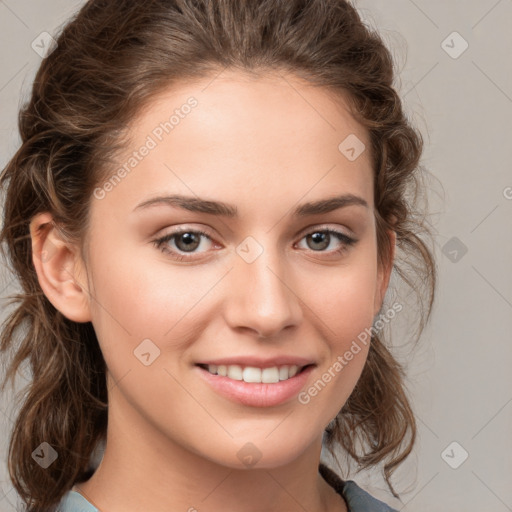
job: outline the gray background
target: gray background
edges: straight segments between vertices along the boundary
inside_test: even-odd
[[[414,351],[405,352],[410,367],[408,384],[418,418],[419,436],[414,453],[397,471],[393,480],[404,501],[393,501],[377,471],[350,474],[351,478],[400,510],[422,512],[449,512],[457,510],[499,512],[512,511],[512,388],[511,384],[512,348],[511,340],[512,322],[512,181],[511,162],[512,70],[510,58],[512,45],[512,0],[432,1],[418,0],[355,1],[365,21],[378,28],[399,63],[400,78],[398,86],[410,116],[425,136],[423,163],[443,187],[433,184],[430,194],[431,220],[436,232],[435,250],[440,274],[437,301],[431,322]],[[18,106],[27,93],[41,58],[30,45],[44,30],[51,34],[83,3],[66,0],[0,0],[0,167],[5,165],[18,146],[16,123]],[[12,425],[14,399],[5,395],[0,403],[0,459],[0,511],[14,511],[21,504],[6,474],[7,435]],[[0,298],[16,290],[16,284],[2,271]],[[395,327],[395,342],[400,345],[400,328]],[[469,46],[460,56],[465,40]]]

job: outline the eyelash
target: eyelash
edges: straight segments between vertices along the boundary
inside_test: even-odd
[[[193,256],[186,256],[169,249],[165,244],[175,238],[185,233],[191,233],[201,235],[212,241],[212,239],[208,233],[199,229],[184,229],[171,233],[153,241],[154,246],[165,254],[172,255],[173,258],[179,261],[191,261],[195,259]],[[306,236],[317,233],[327,233],[336,237],[343,245],[338,249],[331,251],[311,251],[320,253],[325,252],[332,255],[340,255],[345,253],[349,247],[355,244],[358,240],[350,237],[339,231],[330,228],[328,229],[318,229],[305,233],[301,238],[302,241]]]

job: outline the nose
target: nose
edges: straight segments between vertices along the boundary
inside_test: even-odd
[[[229,299],[226,304],[225,317],[230,326],[236,330],[244,330],[254,332],[261,338],[275,337],[284,329],[299,326],[303,313],[301,305],[301,298],[297,296],[296,286],[291,272],[287,271],[285,260],[273,251],[265,249],[261,255],[254,261],[249,263],[237,255],[233,269],[230,273],[230,287]]]

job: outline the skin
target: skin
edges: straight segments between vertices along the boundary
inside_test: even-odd
[[[198,377],[197,361],[246,354],[263,356],[296,355],[312,359],[317,364],[303,389],[309,388],[372,322],[381,307],[392,267],[378,268],[373,198],[373,180],[368,149],[351,162],[337,148],[352,133],[369,147],[368,133],[349,115],[345,101],[291,76],[267,75],[256,78],[228,70],[220,76],[173,86],[154,99],[132,124],[130,143],[119,162],[121,166],[159,124],[193,95],[199,103],[153,150],[102,199],[92,198],[86,260],[81,260],[79,248],[62,239],[54,228],[37,229],[52,218],[49,213],[38,214],[31,223],[35,266],[42,289],[53,305],[72,321],[93,323],[108,369],[109,415],[106,451],[99,468],[88,481],[79,485],[80,491],[103,512],[159,511],[346,511],[346,503],[318,474],[323,431],[349,397],[363,369],[368,348],[363,348],[307,405],[299,402],[296,397],[280,405],[266,408],[246,406],[224,398]],[[233,219],[161,205],[132,212],[139,203],[157,195],[184,194],[228,203],[238,208],[239,218]],[[354,205],[302,218],[292,218],[290,213],[297,205],[349,193],[364,198],[369,207]],[[212,241],[204,237],[193,253],[187,253],[180,237],[167,242],[166,248],[194,259],[182,263],[156,247],[153,241],[180,228],[207,229]],[[325,249],[305,235],[332,228],[358,240],[339,255],[334,252],[345,245],[333,236]],[[235,250],[250,235],[263,247],[263,253],[249,264]],[[147,337],[159,348],[161,354],[147,367],[133,353]],[[247,442],[257,447],[262,458],[249,468],[236,455]],[[45,249],[51,257],[39,257]]]

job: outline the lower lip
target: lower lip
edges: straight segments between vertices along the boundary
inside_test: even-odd
[[[258,407],[269,407],[279,405],[287,401],[296,396],[304,386],[315,365],[311,365],[301,372],[293,377],[277,383],[247,383],[243,381],[234,380],[224,376],[214,375],[199,366],[195,366],[200,375],[216,392],[233,401],[247,406]]]

